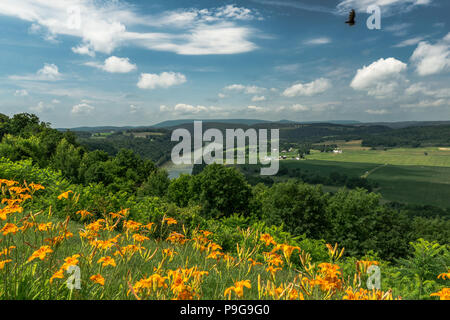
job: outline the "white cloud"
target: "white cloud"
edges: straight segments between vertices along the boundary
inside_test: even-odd
[[[404,63],[394,58],[389,58],[385,59],[381,58],[373,63],[358,70],[350,85],[354,89],[367,91],[369,95],[380,97],[384,97],[394,92],[397,88],[401,73],[407,69],[407,65]]]
[[[219,93],[218,96],[220,99],[226,98],[226,95],[222,93]]]
[[[61,101],[57,99],[53,99],[52,102],[53,104],[57,104],[61,103]]]
[[[305,43],[303,44],[310,45],[321,45],[328,44],[332,42],[330,38],[324,37],[320,37],[318,38],[311,39],[303,42]]]
[[[390,113],[388,110],[384,109],[367,109],[365,112],[372,115],[384,115]]]
[[[193,55],[202,54],[231,54],[252,51],[258,47],[248,39],[256,32],[253,28],[236,24],[258,17],[257,13],[252,10],[231,5],[209,10],[190,9],[171,11],[153,15],[141,15],[133,6],[121,1],[107,1],[67,0],[50,1],[46,0],[1,0],[0,14],[15,17],[29,22],[34,25],[33,30],[46,29],[48,39],[54,39],[59,35],[78,37],[82,41],[79,45],[72,48],[73,53],[92,55],[96,52],[110,54],[118,47],[130,44],[152,50],[175,52],[179,54]],[[170,33],[166,30],[170,27]]]
[[[338,11],[342,13],[344,12],[348,12],[349,9],[354,8],[358,11],[362,12],[366,12],[368,6],[373,5],[378,5],[382,10],[383,15],[388,16],[397,13],[401,13],[412,9],[416,7],[421,6],[432,4],[432,0],[342,0],[337,6]]]
[[[173,111],[185,114],[183,113],[198,113],[202,111],[207,111],[208,109],[204,106],[194,106],[186,104],[176,104]]]
[[[393,82],[380,82],[375,84],[371,87],[366,89],[368,90],[367,91],[368,95],[373,96],[376,98],[381,99],[386,98],[392,95],[399,88],[399,84],[397,82],[391,81]]]
[[[247,107],[249,110],[254,111],[260,113],[264,113],[268,111],[268,109],[263,107],[255,106],[252,105]]]
[[[37,74],[39,76],[47,80],[55,80],[59,79],[61,75],[58,70],[58,67],[54,64],[48,64],[46,63],[43,68],[38,71]]]
[[[312,96],[324,92],[330,88],[331,84],[329,80],[325,78],[320,78],[311,82],[303,84],[301,83],[296,84],[286,89],[281,95],[288,97],[303,96]]]
[[[255,17],[254,13],[249,9],[242,7],[236,7],[233,5],[225,5],[227,6],[220,7],[215,14],[216,17],[221,18],[223,17],[232,19],[241,20],[253,20]]]
[[[13,80],[37,81],[55,81],[59,80],[63,77],[62,76],[59,72],[58,68],[55,64],[51,64],[45,63],[43,68],[42,68],[35,73],[37,74],[30,74],[22,76],[14,75],[10,76],[9,78]]]
[[[129,108],[131,114],[134,114],[141,110],[141,107],[140,106],[130,105]]]
[[[430,87],[423,83],[414,83],[407,88],[406,87],[405,94],[412,96],[410,95],[414,95],[421,94],[427,96],[431,96],[435,98],[449,98],[450,96],[450,88],[436,88],[436,86],[433,86],[433,89],[429,88]]]
[[[128,73],[137,69],[136,65],[131,63],[130,64],[129,58],[120,58],[115,56],[111,56],[105,60],[103,64],[99,64],[94,62],[90,62],[86,63],[86,65],[98,68],[107,72],[112,73]]]
[[[19,90],[16,90],[14,94],[14,96],[28,96],[29,94],[27,90],[23,89]]]
[[[160,112],[165,112],[170,111],[170,107],[169,107],[165,105],[160,105]]]
[[[440,41],[435,44],[430,44],[427,42],[420,42],[411,57],[411,61],[415,64],[417,73],[422,76],[430,75],[439,73],[450,70],[450,33]]]
[[[291,108],[292,111],[308,111],[309,109],[308,107],[300,104],[294,104]]]
[[[396,36],[404,36],[409,33],[408,32],[409,28],[413,25],[409,23],[397,23],[395,24],[389,25],[385,27],[384,26],[384,30],[392,33]]]
[[[168,72],[163,72],[160,74],[154,74],[142,73],[139,80],[137,86],[142,89],[154,89],[158,87],[167,88],[172,86],[181,84],[186,82],[186,76],[180,73]]]
[[[240,84],[235,84],[227,86],[223,89],[225,90],[228,90],[243,91],[246,87]]]
[[[95,56],[95,52],[90,46],[85,44],[84,46],[83,44],[76,47],[72,47],[72,51],[75,53],[82,55],[87,55],[93,57]]]
[[[43,104],[45,103],[41,101],[35,106],[34,107],[30,107],[30,110],[34,112],[41,113],[46,111],[50,111],[54,109],[54,106],[50,105]]]
[[[196,106],[188,104],[181,103],[177,104],[173,107],[174,108],[165,105],[161,105],[160,108],[160,112],[168,113],[169,112],[174,114],[175,115],[197,114],[202,113],[207,114],[213,112],[221,112],[222,108],[214,106],[208,106],[210,107],[199,105]]]
[[[252,102],[256,102],[265,101],[266,99],[266,97],[264,96],[253,96],[251,100]]]
[[[408,39],[401,42],[394,46],[395,47],[404,47],[416,45],[424,39],[423,37],[413,37],[415,38]]]
[[[72,107],[72,111],[71,109],[72,114],[90,114],[95,108],[92,106],[86,103],[80,103],[82,104],[78,104]]]
[[[403,108],[432,108],[439,107],[450,106],[450,100],[444,99],[438,99],[434,100],[428,99],[430,100],[422,100],[418,102],[409,104],[404,104],[399,107]]]
[[[248,94],[259,94],[266,91],[267,89],[262,87],[254,86],[256,85],[249,86],[245,86],[241,84],[231,84],[233,85],[226,86],[224,89],[224,90],[241,92]]]

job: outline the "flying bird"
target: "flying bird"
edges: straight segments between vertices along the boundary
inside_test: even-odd
[[[351,26],[353,26],[355,24],[355,20],[356,14],[354,9],[352,9],[349,14],[349,16],[348,21],[344,22],[350,25]]]

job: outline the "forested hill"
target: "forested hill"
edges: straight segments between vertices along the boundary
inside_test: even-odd
[[[417,126],[391,130],[386,132],[383,132],[365,136],[363,140],[363,146],[376,147],[382,146],[385,147],[415,147],[438,146],[450,146],[450,124],[443,124],[445,125]]]
[[[435,146],[450,146],[450,124],[441,124],[435,123],[425,126],[410,125],[409,127],[393,128],[393,125],[371,124],[349,124],[315,123],[304,124],[286,121],[282,122],[262,122],[249,124],[239,123],[207,121],[202,123],[203,131],[212,128],[216,128],[222,131],[225,136],[225,129],[234,129],[241,128],[245,130],[252,128],[257,129],[280,129],[280,144],[284,147],[304,145],[337,140],[363,140],[363,146],[377,148]],[[175,143],[171,141],[171,134],[175,129],[184,128],[188,130],[193,134],[193,123],[190,119],[187,123],[181,123],[171,127],[160,128],[150,127],[108,127],[88,128],[81,128],[80,131],[75,131],[79,143],[91,151],[102,150],[113,156],[117,154],[122,149],[128,149],[132,150],[143,158],[150,159],[159,165],[170,160],[170,152]],[[179,120],[172,123],[183,121]]]

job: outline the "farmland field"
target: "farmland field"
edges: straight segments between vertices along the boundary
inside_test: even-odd
[[[359,147],[356,145],[338,145],[343,150],[342,154],[314,152],[307,156],[307,160],[324,160],[340,162],[371,163],[378,164],[424,166],[450,167],[450,149],[448,148],[431,147],[425,148],[398,148],[385,150],[370,150],[367,148]]]
[[[350,176],[365,176],[370,180],[376,182],[379,186],[375,191],[382,195],[384,200],[391,201],[396,201],[414,204],[425,204],[443,207],[450,207],[450,167],[424,166],[389,165],[370,163],[335,161],[309,160],[300,161],[290,160],[281,161],[280,166],[290,169],[298,168],[313,173],[326,176],[332,172],[336,172]]]

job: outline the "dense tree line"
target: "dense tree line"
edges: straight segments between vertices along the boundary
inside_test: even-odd
[[[95,183],[102,183],[112,191],[125,190],[135,192],[150,177],[159,170],[151,160],[145,160],[130,150],[120,149],[114,157],[101,150],[89,151],[79,144],[74,133],[69,131],[61,132],[51,128],[49,124],[39,121],[38,117],[31,114],[24,113],[15,115],[11,118],[0,114],[0,134],[2,138],[0,145],[0,157],[6,157],[13,161],[29,159],[43,168],[48,167],[60,171],[67,178],[76,183],[84,184]]]
[[[101,138],[93,137],[91,133],[86,134],[86,132],[77,132],[80,144],[84,145],[90,151],[97,150],[101,150],[113,156],[117,155],[121,149],[129,149],[143,158],[151,160],[159,165],[170,160],[170,152],[174,144],[174,143],[170,141],[170,134],[164,131],[162,132],[158,131],[159,135],[153,135],[143,138],[138,138],[134,137],[133,132],[144,132],[137,129],[132,130],[128,130],[125,135],[123,132],[116,132],[106,136],[102,136]]]
[[[380,133],[364,136],[362,146],[371,147],[415,147],[438,146],[450,146],[450,125],[435,125],[433,126],[426,126],[410,127],[393,130],[385,133]]]

